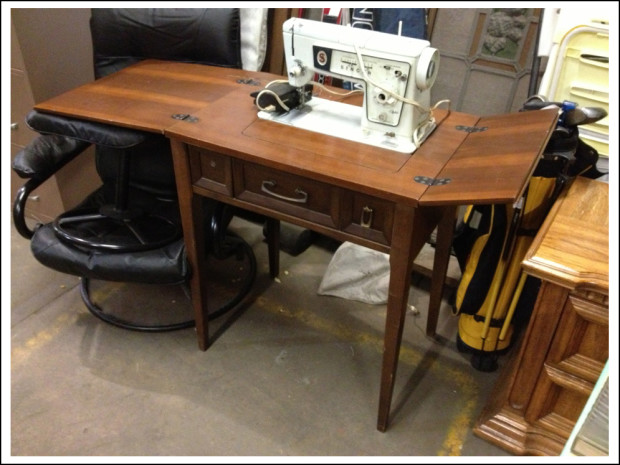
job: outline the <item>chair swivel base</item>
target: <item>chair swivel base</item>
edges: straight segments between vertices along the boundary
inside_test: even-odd
[[[54,231],[63,240],[75,245],[90,249],[112,252],[135,252],[158,248],[170,243],[180,238],[182,234],[181,229],[172,221],[165,217],[153,214],[146,214],[137,211],[132,214],[128,211],[120,212],[111,207],[107,208],[105,206],[97,209],[83,209],[65,213],[56,218],[53,224]]]
[[[171,331],[190,328],[194,326],[195,322],[193,319],[177,323],[157,325],[145,325],[128,321],[111,314],[104,312],[97,304],[93,302],[90,296],[89,287],[90,279],[81,277],[80,291],[82,299],[89,311],[95,316],[105,322],[120,328],[136,331],[145,332],[160,332]]]
[[[89,311],[95,316],[105,322],[120,328],[130,330],[142,332],[161,332],[172,331],[190,328],[195,326],[195,320],[193,319],[176,323],[156,325],[149,325],[132,322],[106,312],[98,305],[92,301],[89,288],[90,280],[87,278],[81,277],[80,291],[82,299]],[[257,268],[255,255],[250,245],[242,239],[236,238],[232,238],[235,247],[230,250],[236,249],[235,253],[239,259],[247,257],[249,265],[249,269],[241,284],[239,291],[223,305],[215,311],[210,313],[208,317],[210,321],[215,319],[223,315],[234,308],[245,298],[252,288],[256,275]],[[180,285],[186,285],[186,283],[180,283]]]

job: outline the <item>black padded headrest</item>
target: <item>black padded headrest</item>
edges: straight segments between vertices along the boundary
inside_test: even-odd
[[[184,8],[139,8],[117,9],[93,8],[90,23],[93,47],[95,74],[96,78],[103,77],[144,59],[153,59],[170,60],[228,67],[241,68],[240,12],[238,8],[206,8],[202,9]]]

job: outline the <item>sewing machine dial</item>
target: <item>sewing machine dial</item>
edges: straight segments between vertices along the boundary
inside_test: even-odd
[[[322,69],[333,75],[349,78],[354,81],[365,82],[365,75],[370,79],[372,83],[367,83],[366,102],[367,117],[369,121],[394,126],[399,124],[403,103],[394,96],[394,94],[404,98],[410,74],[410,64],[389,59],[362,55],[362,59],[365,73],[362,70],[356,54],[335,49],[320,47],[315,47],[314,62],[315,68]]]
[[[380,83],[382,87],[372,87],[367,94],[367,120],[392,126],[398,125],[403,103],[395,98],[394,94],[401,96],[404,94],[406,82],[398,81],[391,79]]]

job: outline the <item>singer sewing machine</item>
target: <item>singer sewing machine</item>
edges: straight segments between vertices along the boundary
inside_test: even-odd
[[[430,105],[430,90],[438,73],[439,54],[428,41],[363,29],[295,18],[291,18],[283,24],[284,51],[288,73],[288,84],[277,83],[261,92],[254,93],[259,110],[259,117],[305,129],[405,153],[413,153],[435,128]],[[362,107],[311,96],[315,73],[357,83],[364,93]]]

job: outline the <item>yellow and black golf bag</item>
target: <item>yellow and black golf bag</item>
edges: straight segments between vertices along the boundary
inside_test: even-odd
[[[472,353],[471,366],[481,371],[495,371],[498,355],[506,351],[512,342],[515,325],[520,326],[529,318],[540,283],[537,279],[529,277],[521,270],[521,262],[554,202],[566,184],[575,176],[587,174],[594,178],[603,175],[595,168],[599,153],[579,139],[577,125],[607,115],[595,109],[577,109],[575,105],[563,105],[560,120],[531,179],[522,198],[515,205],[472,205],[468,207],[453,243],[453,249],[461,267],[462,275],[457,291],[454,313],[459,316],[457,346],[459,351]],[[584,111],[589,117],[583,117]]]

